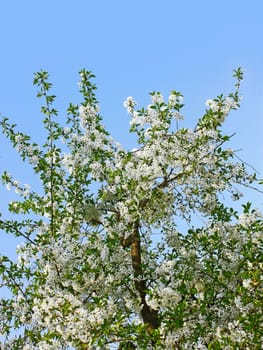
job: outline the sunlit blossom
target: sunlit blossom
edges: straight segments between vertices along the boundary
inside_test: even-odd
[[[28,136],[14,131],[11,123],[4,117],[1,122],[2,128],[22,157],[31,164],[43,187],[37,191],[4,172],[1,179],[9,191],[12,187],[20,199],[9,203],[10,214],[14,214],[14,220],[0,218],[1,230],[18,237],[17,258],[14,262],[4,255],[0,257],[1,286],[10,290],[10,296],[0,302],[0,331],[5,335],[4,348],[29,350],[88,349],[134,348],[139,349],[190,349],[250,349],[261,345],[262,302],[261,297],[263,266],[261,262],[263,231],[262,214],[249,203],[239,205],[242,186],[249,187],[255,178],[234,155],[234,150],[225,146],[226,139],[220,125],[231,110],[238,108],[238,90],[229,95],[207,100],[205,113],[192,128],[180,127],[183,96],[174,90],[166,100],[160,92],[151,93],[149,105],[139,111],[133,97],[129,96],[124,103],[130,118],[130,131],[137,137],[134,145],[127,149],[113,139],[103,125],[91,80],[92,74],[82,69],[79,84],[84,100],[79,106],[71,105],[66,126],[55,122],[50,112],[45,114],[44,125],[49,135],[43,147],[31,143]],[[41,93],[48,97],[49,84],[42,84],[47,78],[45,71],[34,76]],[[228,193],[235,201],[237,209],[227,206],[225,198]],[[54,99],[52,94],[46,101]]]

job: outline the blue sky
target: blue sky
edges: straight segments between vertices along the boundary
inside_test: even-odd
[[[0,112],[9,117],[24,131],[28,131],[36,139],[42,136],[41,125],[40,102],[35,98],[36,90],[32,85],[33,72],[43,69],[49,71],[51,80],[54,84],[54,92],[58,97],[56,105],[63,117],[69,101],[78,102],[79,98],[77,91],[78,71],[84,67],[94,72],[97,77],[98,95],[105,124],[115,137],[128,148],[133,147],[133,139],[128,137],[129,119],[123,107],[123,102],[126,97],[131,95],[143,106],[149,103],[148,91],[162,91],[166,97],[172,89],[180,90],[185,97],[185,126],[194,126],[196,120],[204,112],[206,99],[212,98],[221,93],[230,93],[233,87],[232,70],[240,65],[245,71],[245,79],[241,89],[243,96],[241,109],[231,114],[225,125],[226,133],[237,133],[232,143],[234,149],[241,149],[238,154],[257,169],[263,178],[263,140],[262,136],[263,124],[263,47],[262,43],[263,29],[263,4],[261,0],[248,1],[225,0],[217,1],[135,0],[131,1],[119,0],[103,1],[79,0],[71,1],[47,0],[43,1],[27,0],[11,0],[0,2],[0,45],[1,49],[0,80]],[[32,172],[20,162],[5,140],[0,135],[0,170],[8,169],[25,183],[35,181]],[[1,190],[0,211],[5,212],[4,208],[11,195]],[[12,240],[4,236],[4,251],[11,251]],[[259,206],[262,202],[262,198],[253,193]]]

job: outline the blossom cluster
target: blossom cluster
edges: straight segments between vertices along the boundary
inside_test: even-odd
[[[193,128],[178,127],[182,119],[183,97],[179,91],[172,91],[167,101],[160,92],[151,92],[151,103],[145,108],[137,110],[137,102],[129,96],[124,103],[130,117],[130,131],[137,135],[136,149],[126,150],[114,141],[103,125],[91,73],[82,69],[79,87],[84,100],[80,105],[70,104],[66,124],[56,122],[57,112],[52,106],[55,97],[49,93],[51,86],[46,72],[36,73],[34,82],[39,88],[38,97],[45,97],[44,124],[49,136],[43,146],[32,144],[29,137],[16,131],[6,118],[1,119],[2,130],[22,157],[32,165],[42,184],[42,191],[34,191],[33,186],[23,185],[6,172],[1,177],[7,189],[14,188],[20,200],[9,203],[9,210],[15,219],[0,219],[0,229],[24,240],[17,248],[18,260],[13,261],[5,255],[0,256],[1,287],[9,289],[9,295],[0,300],[0,332],[4,339],[4,349],[125,349],[245,349],[260,348],[263,341],[262,329],[263,247],[263,222],[261,213],[249,203],[243,204],[242,209],[229,207],[223,198],[229,193],[235,201],[241,198],[242,185],[250,187],[256,176],[248,172],[244,164],[235,161],[233,150],[226,147],[229,136],[223,134],[221,125],[231,110],[238,108],[240,99],[238,90],[242,76],[240,69],[235,72],[237,80],[235,93],[206,101],[208,108]],[[26,216],[20,221],[21,214]]]

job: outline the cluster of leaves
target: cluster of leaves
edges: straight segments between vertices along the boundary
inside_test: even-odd
[[[2,180],[8,189],[14,188],[20,199],[9,203],[9,210],[15,217],[11,220],[0,219],[0,229],[4,232],[24,239],[24,245],[17,247],[18,261],[12,261],[6,256],[0,255],[1,287],[8,288],[10,294],[0,301],[0,330],[6,349],[166,349],[260,349],[263,341],[262,323],[263,307],[263,223],[261,214],[247,202],[240,213],[224,203],[221,195],[230,192],[234,200],[240,198],[240,186],[250,186],[256,180],[235,157],[234,151],[224,146],[230,137],[223,134],[221,126],[230,111],[239,107],[239,88],[243,72],[238,68],[234,74],[236,81],[234,93],[207,101],[208,107],[193,129],[179,128],[183,98],[180,92],[172,91],[167,103],[161,93],[151,92],[151,105],[138,111],[133,97],[128,97],[124,104],[131,116],[130,131],[138,135],[138,149],[126,150],[114,141],[103,125],[95,93],[96,87],[92,82],[93,74],[85,70],[80,71],[80,91],[84,99],[80,105],[70,104],[65,126],[57,121],[58,113],[53,107],[55,96],[50,93],[52,85],[48,81],[48,74],[42,71],[35,74],[34,83],[39,89],[37,96],[45,101],[42,110],[44,116],[43,125],[47,132],[46,142],[41,146],[31,141],[31,137],[16,130],[6,117],[1,117],[0,124],[4,133],[24,160],[31,164],[42,185],[41,191],[35,192],[27,185],[22,185],[7,172],[3,173]],[[195,226],[196,214],[202,219]],[[190,228],[183,231],[183,222]]]

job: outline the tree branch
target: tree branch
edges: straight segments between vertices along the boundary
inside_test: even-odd
[[[151,333],[153,330],[158,328],[159,324],[158,315],[158,311],[151,308],[146,302],[146,293],[147,287],[146,282],[143,278],[143,274],[141,254],[141,243],[139,229],[139,221],[134,223],[132,237],[131,248],[131,252],[132,264],[134,276],[134,281],[135,287],[140,296],[142,307],[141,311],[141,315],[145,324],[146,324],[148,333]]]

